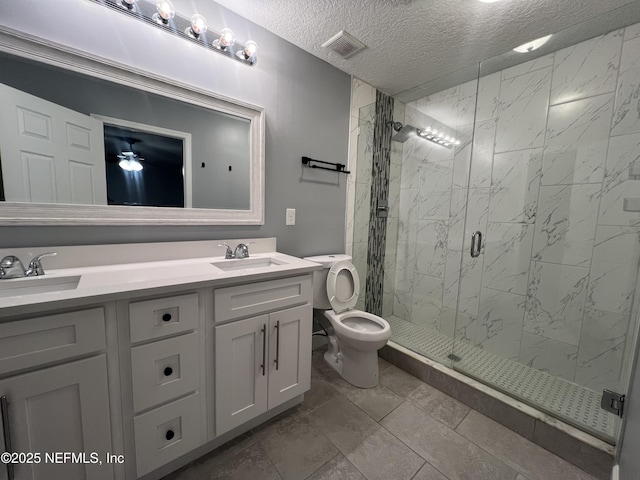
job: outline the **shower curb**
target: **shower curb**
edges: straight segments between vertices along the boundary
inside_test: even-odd
[[[556,419],[439,363],[423,357],[391,341],[378,352],[380,357],[490,418],[536,444],[546,449],[601,480],[610,480],[614,461],[615,447],[580,430]]]

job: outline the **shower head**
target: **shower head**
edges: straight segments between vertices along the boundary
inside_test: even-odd
[[[410,125],[404,125],[399,122],[391,122],[394,130],[397,132],[392,138],[392,140],[403,143],[411,137],[417,135],[417,129]]]

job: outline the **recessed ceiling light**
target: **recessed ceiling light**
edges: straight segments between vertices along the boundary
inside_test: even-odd
[[[494,3],[498,1],[501,1],[499,0],[479,0],[480,2],[487,3]]]
[[[548,40],[553,36],[552,35],[548,35],[537,39],[519,46],[513,49],[515,51],[519,53],[528,53],[533,51],[539,48],[549,41]]]

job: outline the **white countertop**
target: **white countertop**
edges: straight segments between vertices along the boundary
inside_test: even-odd
[[[123,298],[133,295],[154,294],[149,290],[158,290],[159,295],[170,287],[181,289],[211,287],[253,282],[307,273],[320,269],[321,265],[295,257],[276,252],[251,254],[249,258],[228,260],[222,256],[155,261],[96,266],[88,266],[47,270],[45,276],[4,280],[0,280],[0,318],[24,314],[49,308],[60,308]],[[37,289],[39,282],[55,290],[39,293],[24,293],[33,288]],[[213,264],[247,266],[239,270],[225,270]],[[66,289],[57,290],[57,281],[61,285],[67,284]],[[273,263],[267,266],[268,259],[272,259]],[[77,287],[73,287],[79,276]],[[13,295],[14,288],[18,295]]]

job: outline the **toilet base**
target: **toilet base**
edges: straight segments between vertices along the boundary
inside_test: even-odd
[[[372,388],[377,386],[379,381],[379,375],[377,351],[363,352],[342,347],[337,355],[331,349],[324,353],[325,361],[341,375],[341,377],[354,386],[361,388]]]

